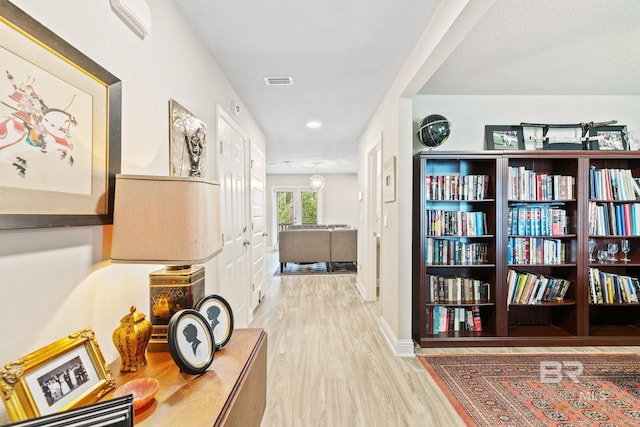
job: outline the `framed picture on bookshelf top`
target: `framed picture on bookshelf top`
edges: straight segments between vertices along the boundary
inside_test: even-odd
[[[522,126],[497,125],[485,125],[485,138],[488,150],[525,150],[524,142],[523,131]]]
[[[615,126],[611,125],[611,126],[596,127],[589,129],[589,139],[590,149],[595,150],[629,150],[627,128],[626,126]]]

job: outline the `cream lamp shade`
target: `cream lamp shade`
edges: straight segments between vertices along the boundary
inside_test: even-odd
[[[199,264],[206,262],[221,251],[223,246],[220,219],[220,187],[218,183],[191,177],[175,177],[132,175],[116,175],[111,261],[118,263],[145,263],[162,264],[171,266]]]

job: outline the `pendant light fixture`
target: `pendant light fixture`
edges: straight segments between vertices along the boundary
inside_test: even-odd
[[[318,165],[316,162],[316,174],[311,176],[310,179],[310,185],[312,189],[312,190],[317,191],[321,190],[324,186],[325,181],[323,177],[322,176],[318,174]]]

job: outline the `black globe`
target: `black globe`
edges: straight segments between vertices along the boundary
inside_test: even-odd
[[[441,145],[446,141],[450,134],[450,128],[451,124],[444,116],[437,114],[432,114],[425,117],[422,121],[419,129],[417,133],[417,137],[422,144],[427,147],[437,147]]]

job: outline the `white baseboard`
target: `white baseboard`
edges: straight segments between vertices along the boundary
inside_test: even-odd
[[[414,347],[413,340],[409,339],[398,340],[398,339],[391,329],[388,324],[382,316],[380,316],[380,327],[383,334],[390,346],[395,355],[399,357],[415,357],[415,352]]]

